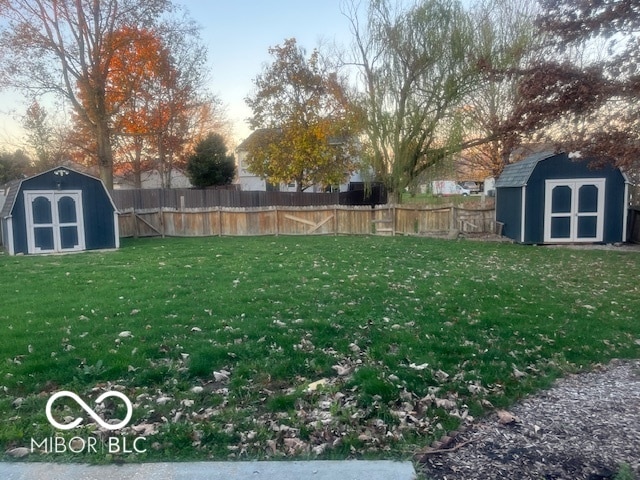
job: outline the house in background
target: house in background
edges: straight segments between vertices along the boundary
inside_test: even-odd
[[[541,152],[531,155],[520,161],[506,166],[496,182],[496,221],[502,223],[502,234],[520,243],[533,244],[578,243],[614,243],[627,241],[628,189],[629,181],[621,170],[610,165],[599,168],[590,168],[590,159],[573,159],[566,153]]]
[[[283,183],[276,186],[271,185],[263,178],[254,174],[248,170],[247,165],[248,146],[250,142],[255,141],[261,137],[270,133],[270,129],[258,129],[251,133],[236,149],[236,179],[235,183],[239,186],[240,190],[247,191],[258,191],[277,190],[283,192],[293,192],[297,191],[297,186],[294,182],[289,184]],[[344,192],[349,190],[349,184],[354,183],[356,184],[366,182],[361,172],[355,172],[350,174],[346,181],[338,186],[339,192]],[[305,192],[315,193],[324,191],[323,185],[315,185],[306,189]]]
[[[96,249],[111,249],[119,247],[118,212],[103,182],[99,179],[66,167],[57,167],[40,174],[10,183],[6,191],[6,197],[0,213],[0,222],[2,233],[2,244],[9,254],[65,253]]]
[[[174,167],[170,171],[170,175],[169,182],[164,182],[161,173],[156,169],[149,170],[141,172],[141,188],[146,189],[171,188],[194,188],[190,180],[184,171],[178,168]],[[132,174],[114,174],[114,189],[135,189],[135,181]],[[165,186],[168,183],[170,187]]]

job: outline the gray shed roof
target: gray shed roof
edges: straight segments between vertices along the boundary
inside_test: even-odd
[[[0,211],[0,219],[7,217],[11,214],[17,193],[19,191],[22,180],[15,180],[8,183],[6,196],[4,200],[5,200]]]
[[[534,154],[526,158],[519,162],[512,164],[506,166],[500,176],[496,181],[495,188],[505,187],[521,187],[527,184],[529,178],[535,168],[539,162],[552,156],[556,155],[556,153],[549,151]]]

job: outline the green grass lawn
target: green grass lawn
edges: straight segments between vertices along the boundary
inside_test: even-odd
[[[125,240],[120,251],[39,257],[0,255],[0,355],[0,448],[29,447],[31,440],[95,436],[103,446],[109,435],[131,440],[144,435],[146,452],[31,453],[27,459],[92,462],[203,459],[328,458],[406,458],[447,431],[549,385],[555,377],[616,358],[640,355],[640,254],[631,252],[562,249],[467,241],[443,241],[412,237],[246,237]],[[71,431],[56,431],[47,420],[44,406],[56,390],[74,391],[106,419],[123,418],[123,406],[109,399],[98,410],[93,402],[104,390],[121,390],[134,404],[133,417],[127,428],[110,434],[98,431],[92,422]],[[52,412],[58,421],[87,415],[71,401],[59,400]]]

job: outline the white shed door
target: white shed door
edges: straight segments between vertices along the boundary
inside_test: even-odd
[[[25,208],[27,228],[28,253],[48,253],[83,250],[85,249],[82,203],[82,191],[25,191]]]
[[[578,180],[547,180],[545,187],[545,208],[544,241],[551,243],[574,242],[598,242],[603,240],[605,186],[605,179],[580,179]]]

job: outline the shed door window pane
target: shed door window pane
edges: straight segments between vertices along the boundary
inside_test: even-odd
[[[72,197],[68,196],[64,196],[58,199],[58,205],[59,223],[63,224],[66,223],[77,223],[76,206],[76,202]]]
[[[571,213],[572,189],[568,186],[555,186],[552,191],[552,209],[551,213]]]
[[[34,239],[35,247],[43,251],[49,251],[54,249],[54,242],[53,227],[34,227]]]
[[[577,238],[589,239],[590,238],[597,238],[597,224],[598,216],[586,216],[584,217],[578,217],[577,232]]]
[[[65,227],[60,227],[61,249],[72,249],[78,245],[78,228],[75,226],[69,226]]]
[[[552,217],[551,220],[551,237],[560,239],[565,238],[570,238],[571,234],[571,217]]]
[[[598,188],[594,185],[584,185],[579,188],[578,203],[578,213],[594,212],[594,213],[598,211]]]
[[[33,200],[32,205],[33,220],[34,224],[52,224],[52,212],[51,203],[48,198],[43,196],[39,196]]]

